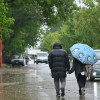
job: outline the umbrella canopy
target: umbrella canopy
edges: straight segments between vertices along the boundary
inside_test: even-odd
[[[72,56],[81,62],[85,64],[94,64],[97,60],[96,54],[95,53],[93,49],[89,46],[87,44],[77,43],[78,44],[74,44],[71,48],[70,46],[70,49]]]

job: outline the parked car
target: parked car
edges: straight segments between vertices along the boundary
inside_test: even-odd
[[[93,65],[91,69],[90,78],[91,81],[95,80],[95,78],[100,78],[100,50],[94,50],[97,56],[97,62],[94,64]]]
[[[13,55],[11,61],[12,66],[19,65],[20,65],[24,66],[25,62],[25,58],[21,55]]]
[[[48,52],[39,52],[38,54],[37,52],[36,61],[35,60],[36,64],[41,63],[46,63],[47,65],[48,61]]]

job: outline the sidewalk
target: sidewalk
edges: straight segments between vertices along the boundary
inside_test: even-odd
[[[42,64],[35,65],[37,64],[27,66],[20,68],[14,68],[4,69],[0,69],[0,100],[56,100],[56,95],[53,80],[50,75],[50,71],[48,67],[48,65],[44,64],[40,65]],[[100,97],[95,96],[97,95],[94,92],[92,84],[94,83],[87,82],[86,89],[86,96],[82,98],[80,98],[78,92],[78,88],[77,83],[75,78],[74,73],[72,74],[67,76],[66,81],[66,93],[65,100],[100,100]],[[100,96],[100,92],[97,94]],[[100,87],[99,85],[98,89]]]

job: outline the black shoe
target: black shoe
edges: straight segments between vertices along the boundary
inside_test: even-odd
[[[60,98],[60,95],[56,95],[57,98]]]
[[[85,94],[85,90],[86,89],[82,88],[81,89],[82,96],[86,95]]]
[[[61,97],[64,98],[65,94],[66,93],[61,93]]]
[[[63,92],[61,95],[61,100],[65,100],[65,94]]]
[[[85,90],[86,89],[83,88],[79,89],[79,94],[80,96],[84,96],[85,94]]]
[[[56,95],[56,99],[59,100],[60,100],[60,95]]]
[[[61,96],[61,100],[65,100],[65,96]]]
[[[63,87],[61,90],[61,96],[64,97],[65,96],[65,92]]]

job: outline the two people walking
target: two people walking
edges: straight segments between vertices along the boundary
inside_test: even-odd
[[[74,58],[73,57],[73,62],[71,70],[70,67],[70,63],[68,55],[66,51],[62,49],[62,47],[60,43],[56,43],[53,45],[53,49],[49,54],[48,58],[49,66],[51,71],[51,75],[53,79],[54,77],[54,83],[56,91],[56,94],[57,98],[60,98],[60,95],[63,99],[65,95],[66,76],[67,72],[68,73],[70,74],[75,71],[75,74],[79,88],[79,95],[85,95],[85,88],[86,80],[86,76],[85,71],[86,73],[85,64],[82,63]]]

